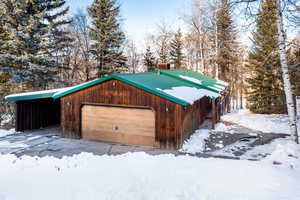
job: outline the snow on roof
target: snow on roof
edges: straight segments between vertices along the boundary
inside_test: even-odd
[[[33,92],[29,92],[14,94],[9,95],[5,97],[6,100],[13,101],[17,101],[21,98],[25,98],[21,100],[24,100],[29,99],[50,98],[54,96],[68,91],[73,89],[77,87],[79,87],[85,84],[92,82],[93,81],[88,81],[81,84],[70,87],[61,88],[48,90],[38,91]],[[96,80],[92,80],[94,81]]]
[[[181,75],[179,75],[179,77],[190,81],[198,84],[202,85],[202,81],[192,77]]]
[[[220,94],[204,89],[198,89],[194,87],[180,86],[178,87],[172,87],[172,89],[165,89],[163,90],[159,88],[155,88],[158,90],[172,96],[185,101],[191,104],[192,104],[196,101],[204,97],[205,96],[209,97],[216,98],[220,96]]]
[[[6,96],[5,95],[5,99],[8,99],[14,97],[22,97],[26,96],[39,95],[46,94],[55,93],[68,90],[70,88],[68,87],[66,88],[55,89],[47,90],[39,91],[31,92],[27,92],[23,93],[13,94]]]
[[[35,99],[48,98],[58,99],[64,96],[78,91],[110,79],[116,79],[129,84],[146,91],[150,92],[174,102],[185,106],[186,105],[191,104],[197,100],[205,96],[212,98],[216,98],[220,96],[219,93],[225,89],[224,85],[217,83],[217,80],[213,80],[209,82],[205,81],[205,78],[197,78],[197,73],[193,73],[195,77],[192,76],[180,71],[175,75],[171,75],[166,72],[163,73],[158,76],[155,72],[142,73],[138,74],[113,74],[103,78],[97,79],[80,84],[72,87],[57,89],[34,92],[15,94],[7,96],[6,100],[13,102]],[[162,88],[163,91],[158,92],[157,88]]]
[[[205,83],[202,81],[196,78],[189,76],[179,75],[180,78],[190,81],[197,84],[202,85],[211,89],[215,90],[219,92],[223,91],[228,85],[229,84],[225,82],[217,79],[216,80],[215,84],[209,84]]]

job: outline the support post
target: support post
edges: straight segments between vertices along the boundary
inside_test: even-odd
[[[212,101],[212,129],[215,129],[216,119],[216,101],[214,98]]]

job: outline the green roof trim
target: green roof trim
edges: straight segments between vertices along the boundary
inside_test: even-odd
[[[154,83],[153,79],[154,77],[152,76],[158,76],[151,72],[145,72],[147,73],[126,74],[113,74],[99,79],[76,86],[66,91],[57,93],[53,95],[53,99],[57,99],[67,95],[81,90],[86,88],[103,82],[108,80],[115,79],[126,83],[148,92],[154,94],[163,98],[182,105],[185,106],[189,105],[189,103],[185,101],[172,96],[158,90],[154,87],[156,84],[151,84],[150,85],[148,80],[147,84],[142,84],[147,80],[147,76],[150,81],[150,83]],[[158,84],[157,84],[157,88],[160,88],[164,85]],[[171,87],[166,87],[166,84],[165,86],[166,88],[170,88]]]
[[[95,79],[95,80],[83,83],[72,87],[68,90],[63,91],[61,92],[55,93],[52,97],[52,98],[57,99],[59,98],[67,95],[81,90],[86,88],[97,84],[105,81],[111,79],[111,76],[114,76],[112,75],[110,75],[99,79]]]
[[[100,83],[104,82],[108,80],[115,79],[123,82],[153,94],[181,105],[186,106],[190,104],[190,103],[183,99],[163,91],[164,90],[171,90],[176,87],[187,87],[199,89],[203,89],[218,95],[222,89],[226,87],[226,86],[220,83],[215,79],[206,76],[200,73],[194,72],[190,70],[154,70],[150,72],[131,74],[114,74],[98,79],[88,82],[72,87],[38,92],[26,93],[19,94],[15,95],[10,95],[6,97],[6,100],[14,102],[19,101],[38,99],[45,98],[49,98],[58,99],[62,97],[84,89]],[[222,88],[214,88],[216,85]],[[209,98],[216,98],[214,95]]]

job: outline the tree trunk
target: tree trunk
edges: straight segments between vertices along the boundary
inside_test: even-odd
[[[201,39],[200,44],[200,49],[201,63],[201,67],[202,67],[201,71],[204,73],[205,73],[205,69],[204,54],[203,42]]]
[[[239,89],[240,93],[240,109],[243,109],[243,81],[241,81],[240,90]]]
[[[219,70],[218,61],[217,62],[219,52],[218,50],[219,46],[218,41],[218,30],[217,21],[215,24],[215,55],[216,53],[215,58],[215,65],[214,74],[214,78],[218,78],[219,74]]]
[[[292,90],[288,68],[286,50],[285,32],[284,29],[283,24],[283,20],[281,4],[281,0],[276,0],[277,12],[277,16],[278,36],[278,47],[279,45],[278,51],[280,58],[280,62],[282,71],[282,75],[284,84],[284,88],[286,99],[287,109],[289,118],[291,135],[293,136],[296,143],[299,144],[299,140],[297,131],[296,118],[296,114],[295,107],[293,99]]]

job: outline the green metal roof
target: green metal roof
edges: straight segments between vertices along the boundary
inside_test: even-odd
[[[214,88],[210,87],[211,86],[217,84],[217,80],[208,77],[198,73],[193,72],[189,70],[155,70],[151,72],[131,74],[114,74],[98,79],[78,85],[73,87],[39,92],[32,94],[25,93],[16,95],[11,95],[6,97],[7,100],[15,102],[18,101],[34,99],[43,98],[50,98],[57,99],[67,95],[81,90],[100,83],[112,79],[116,79],[141,89],[148,92],[184,106],[191,104],[187,101],[165,92],[162,90],[170,90],[175,87],[186,87],[206,90],[212,93],[219,94],[219,91]],[[199,80],[199,83],[186,79],[185,76]]]
[[[184,69],[180,70],[176,69],[171,69],[173,70],[160,70],[160,73],[176,78],[183,79],[191,83],[199,85],[199,84],[208,89],[210,89],[216,92],[220,92],[224,90],[228,85],[228,83],[212,78],[201,73],[192,71],[193,70],[188,70]],[[156,72],[159,70],[155,69],[154,72]]]

